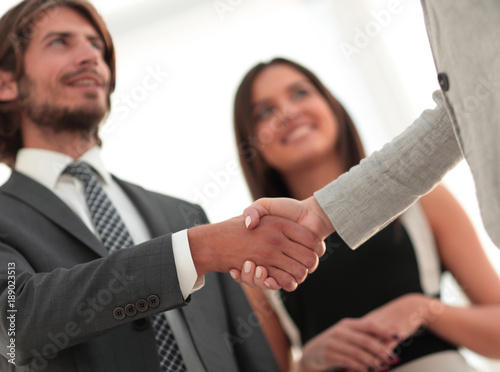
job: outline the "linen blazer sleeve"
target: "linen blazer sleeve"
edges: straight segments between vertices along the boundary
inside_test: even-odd
[[[456,166],[463,157],[440,91],[435,91],[433,97],[438,106],[433,110],[427,110],[410,126],[401,134],[381,149],[363,160],[356,166],[333,182],[315,193],[315,197],[344,241],[352,248],[356,248],[384,227],[414,203],[418,198],[431,190],[449,170]]]

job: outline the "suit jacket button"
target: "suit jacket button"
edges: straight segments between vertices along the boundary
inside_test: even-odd
[[[449,81],[448,77],[446,73],[439,73],[438,76],[438,81],[441,88],[445,92],[449,90]]]
[[[150,307],[155,308],[159,306],[160,302],[160,301],[159,297],[155,295],[152,295],[148,297],[147,301]]]
[[[116,307],[113,312],[113,317],[114,315],[115,319],[120,320],[124,319],[126,315],[125,310],[121,307]]]
[[[133,316],[137,314],[137,309],[135,305],[133,304],[129,304],[125,306],[125,311],[128,316]]]
[[[137,301],[135,306],[139,312],[145,312],[149,307],[147,300],[141,299]]]
[[[133,324],[134,329],[141,331],[147,328],[149,324],[149,322],[147,318],[142,318],[134,321]]]

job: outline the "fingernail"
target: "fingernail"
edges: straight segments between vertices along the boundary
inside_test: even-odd
[[[256,270],[255,275],[257,279],[260,279],[262,275],[262,271],[261,267],[257,267]]]
[[[391,361],[398,359],[398,355],[396,355],[396,354],[392,352],[388,354],[387,357],[388,360]]]
[[[266,287],[271,288],[270,284],[269,283],[265,281],[264,283]]]
[[[230,271],[231,272],[229,272],[231,276],[235,281],[237,277],[236,278],[236,274]]]
[[[400,359],[397,357],[394,358],[393,357],[389,363],[391,364],[395,364],[400,362]]]
[[[248,215],[245,219],[245,223],[247,230],[250,225],[252,221],[251,217],[249,216]]]
[[[251,270],[251,265],[250,261],[246,261],[244,264],[244,271],[245,273],[249,273]]]

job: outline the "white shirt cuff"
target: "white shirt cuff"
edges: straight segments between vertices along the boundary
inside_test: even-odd
[[[185,299],[193,292],[203,287],[205,283],[204,276],[198,277],[191,254],[187,232],[187,229],[172,234],[172,247],[177,274],[180,288],[184,298]]]

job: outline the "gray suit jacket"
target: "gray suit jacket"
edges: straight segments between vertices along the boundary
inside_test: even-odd
[[[401,135],[337,180],[315,194],[318,201],[328,215],[339,234],[354,249],[386,225],[419,198],[433,188],[438,181],[465,156],[473,174],[483,221],[486,229],[495,244],[500,247],[500,88],[500,2],[496,0],[422,0],[427,29],[438,73],[442,92],[433,94],[437,104],[436,109],[427,111]]]
[[[147,317],[154,313],[184,306],[180,315],[185,318],[196,349],[207,371],[277,371],[278,367],[241,289],[226,274],[214,273],[207,275],[205,287],[194,294],[185,303],[179,287],[171,247],[171,233],[198,224],[207,222],[206,216],[199,206],[147,191],[137,186],[115,179],[128,195],[144,219],[154,239],[134,247],[120,250],[110,256],[103,246],[76,215],[53,193],[32,179],[14,171],[10,179],[0,189],[0,306],[2,317],[0,321],[0,371],[48,371],[52,372],[83,371],[87,372],[146,371],[159,371],[154,333]],[[10,321],[6,320],[8,297],[8,263],[15,263],[15,319],[15,336],[9,335]],[[119,319],[115,310],[137,302],[142,299],[149,303],[147,308]],[[15,359],[17,368],[8,362],[11,338],[15,338]],[[149,301],[158,297],[159,304]]]

